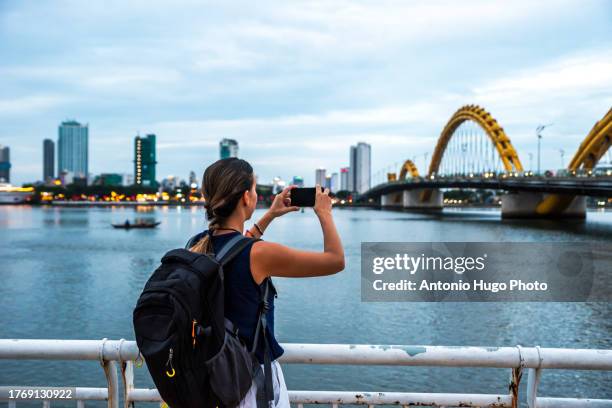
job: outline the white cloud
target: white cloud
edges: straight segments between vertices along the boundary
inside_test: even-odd
[[[54,108],[72,101],[71,99],[61,95],[38,95],[34,95],[16,98],[4,99],[0,99],[0,116],[18,116],[37,113],[43,111]]]
[[[262,167],[262,175],[278,174],[282,160],[307,176],[317,164],[331,169],[347,164],[349,145],[361,140],[372,143],[374,168],[431,151],[443,125],[460,105],[477,102],[492,112],[523,152],[532,150],[534,127],[541,121],[555,121],[551,132],[570,149],[612,103],[612,54],[602,40],[610,29],[600,23],[609,6],[599,1],[561,0],[497,2],[487,1],[361,1],[245,2],[216,4],[182,1],[169,7],[166,1],[95,2],[41,2],[34,7],[17,2],[1,17],[0,38],[4,45],[0,62],[0,116],[0,134],[18,133],[37,146],[44,135],[52,138],[62,117],[79,115],[90,121],[93,171],[112,171],[112,167],[130,168],[130,139],[138,128],[158,134],[160,174],[185,172],[195,162],[216,157],[219,138],[238,138],[242,151]],[[101,155],[112,151],[112,142],[128,148],[105,161]],[[29,160],[15,149],[14,160]]]
[[[607,92],[612,91],[612,50],[604,49],[586,55],[582,55],[565,57],[540,67],[531,67],[509,77],[499,79],[474,90],[475,96],[483,99],[492,101],[510,98],[530,101],[532,95],[539,96],[545,95],[549,97],[559,94],[570,94],[579,97],[588,93],[593,90],[598,90]]]

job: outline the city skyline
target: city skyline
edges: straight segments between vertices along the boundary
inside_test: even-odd
[[[55,167],[55,142],[50,139],[42,139],[42,166],[43,174],[42,178],[31,180],[31,183],[43,182],[48,183],[56,179],[60,179],[63,173],[68,174],[70,182],[77,175],[82,178],[92,179],[111,175],[116,176],[131,176],[135,184],[141,184],[147,186],[153,186],[152,181],[159,182],[156,176],[156,134],[148,134],[143,137],[139,135],[134,137],[133,164],[133,174],[113,171],[112,169],[106,169],[98,173],[87,172],[87,174],[72,170],[72,161],[81,162],[77,166],[87,168],[88,160],[88,130],[89,124],[83,126],[77,121],[73,119],[61,122],[58,134],[58,152],[60,148],[60,140],[69,138],[69,141],[63,141],[64,149],[62,162],[70,162],[70,166],[60,169],[62,165],[58,158],[57,171]],[[221,159],[229,157],[238,157],[239,144],[236,140],[223,138],[219,143],[219,153]],[[303,175],[294,174],[290,176],[275,175],[271,180],[261,180],[262,184],[274,183],[275,179],[297,181],[300,186],[304,186]],[[326,176],[332,178],[331,185],[336,186],[335,191],[342,190],[338,173],[351,167],[342,167]],[[9,146],[4,147],[0,145],[0,149],[4,149],[5,153],[2,160],[10,165]],[[174,173],[165,176],[162,180],[169,178],[182,178]],[[190,169],[188,178],[190,181],[196,177],[194,171]],[[319,181],[315,176],[315,183],[319,183],[324,187],[328,184],[325,180]],[[71,139],[85,137],[85,143]],[[357,145],[365,145],[371,147],[366,143],[360,141]],[[371,170],[368,166],[369,177],[371,179]],[[323,170],[323,178],[325,179],[325,169],[316,169]],[[74,158],[69,156],[84,156]],[[354,147],[351,145],[351,154]],[[84,143],[84,149],[80,145]]]
[[[612,4],[600,1],[490,3],[485,1],[455,2],[365,2],[358,4],[335,2],[296,6],[262,3],[256,8],[246,2],[240,11],[219,4],[214,17],[192,4],[178,4],[170,10],[155,2],[146,5],[116,3],[104,9],[95,5],[44,1],[33,5],[9,1],[0,6],[2,20],[0,69],[0,144],[11,147],[11,181],[15,184],[37,180],[42,174],[41,151],[41,140],[53,137],[53,130],[60,118],[73,117],[90,124],[90,171],[95,174],[106,172],[131,173],[132,136],[143,128],[158,134],[159,175],[199,173],[218,157],[218,141],[227,138],[240,141],[240,157],[250,161],[263,180],[303,174],[306,184],[313,184],[314,168],[338,169],[348,165],[344,150],[362,139],[373,146],[371,172],[416,156],[419,169],[424,172],[425,152],[430,154],[446,122],[458,107],[472,102],[486,107],[505,129],[526,165],[536,153],[536,126],[554,122],[542,135],[542,168],[558,169],[562,148],[567,162],[591,127],[612,106],[612,52],[606,39],[612,35],[609,19]],[[134,23],[144,27],[135,34]]]

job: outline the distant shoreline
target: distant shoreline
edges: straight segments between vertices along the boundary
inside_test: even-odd
[[[204,206],[206,203],[198,202],[169,202],[165,201],[149,202],[123,201],[103,202],[105,201],[98,202],[76,201],[66,201],[62,202],[58,202],[31,204],[38,206],[45,206],[43,205],[66,207],[98,207],[121,206],[129,206],[127,207],[136,206]]]
[[[56,202],[36,203],[1,203],[0,206],[16,206],[27,205],[35,207],[40,207],[44,206],[57,207],[87,208],[90,207],[136,207],[143,206],[166,207],[204,207],[205,203],[199,202],[169,202],[165,201],[151,202],[135,202],[131,201],[119,202],[98,202],[76,201],[60,201]],[[489,204],[472,204],[464,205],[452,204],[443,206],[444,209],[501,209],[501,205]],[[402,207],[389,207],[383,208],[379,205],[375,205],[367,203],[356,203],[351,204],[335,204],[334,207],[339,208],[366,208],[381,209],[395,211],[402,210]],[[588,210],[609,209],[609,207],[587,206]],[[256,208],[269,208],[269,204],[258,204]]]

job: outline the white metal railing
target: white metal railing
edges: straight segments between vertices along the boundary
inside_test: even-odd
[[[526,402],[529,408],[564,407],[612,407],[612,400],[567,398],[546,398],[537,396],[537,388],[544,369],[612,370],[612,350],[543,348],[539,347],[462,347],[383,345],[315,344],[281,344],[286,353],[278,360],[282,363],[303,364],[383,365],[464,367],[494,367],[512,369],[508,393],[498,394],[427,393],[339,391],[289,391],[290,401],[300,408],[305,404],[328,404],[335,408],[342,404],[387,405],[455,406],[478,407],[518,407],[519,386],[523,371],[528,370]],[[0,359],[21,360],[98,360],[103,367],[107,381],[107,388],[93,388],[77,387],[73,399],[77,400],[77,408],[83,408],[86,400],[108,400],[108,408],[118,408],[120,388],[116,365],[120,366],[122,399],[126,408],[136,401],[162,401],[156,389],[135,388],[133,378],[134,365],[142,361],[136,343],[125,339],[111,340],[106,339],[98,340],[0,339]],[[9,399],[7,392],[1,392],[0,401],[9,401],[9,408],[16,407],[16,399]],[[50,399],[42,402],[45,408],[50,407]]]

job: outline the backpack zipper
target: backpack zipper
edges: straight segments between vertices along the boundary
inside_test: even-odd
[[[166,366],[166,375],[170,378],[174,377],[176,373],[175,370],[172,365],[173,352],[173,348],[171,347],[170,346],[169,352],[169,356],[165,366]],[[170,373],[167,368],[169,364],[172,371]]]

